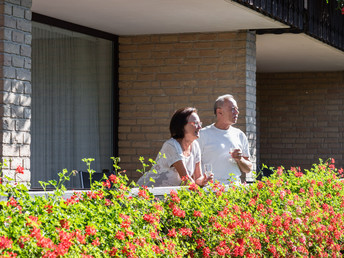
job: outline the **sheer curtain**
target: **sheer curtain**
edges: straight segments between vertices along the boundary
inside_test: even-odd
[[[31,132],[32,136],[31,151],[31,181],[32,187],[40,187],[38,181],[47,181],[53,179],[58,179],[57,173],[65,169],[83,171],[87,169],[85,164],[80,160],[84,158],[95,158],[92,168],[98,171],[105,169],[111,169],[112,165],[110,157],[112,156],[112,107],[111,103],[112,89],[112,42],[107,40],[86,35],[38,23],[33,23],[32,42],[32,123]],[[70,188],[76,188],[80,186],[80,181],[78,176],[70,178],[72,180],[65,185]]]

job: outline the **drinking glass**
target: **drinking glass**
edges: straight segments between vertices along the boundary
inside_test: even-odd
[[[235,148],[230,148],[229,152],[230,158],[229,156],[229,161],[235,163],[236,162],[234,158],[232,156],[233,151],[234,153]]]
[[[209,177],[212,173],[212,164],[208,163],[204,164],[204,172],[207,177]]]

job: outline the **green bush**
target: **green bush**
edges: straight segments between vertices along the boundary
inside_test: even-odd
[[[247,186],[232,185],[228,187],[213,182],[208,187],[200,188],[193,183],[158,200],[147,188],[140,188],[136,196],[132,196],[127,178],[115,163],[116,175],[112,175],[102,183],[94,182],[90,191],[76,192],[71,198],[63,199],[63,181],[69,178],[66,170],[60,174],[60,182],[49,182],[57,188],[55,192],[44,197],[31,197],[24,186],[16,186],[3,182],[0,186],[0,194],[9,196],[1,201],[0,226],[0,245],[1,257],[186,257],[342,257],[344,248],[344,193],[342,177],[343,169],[335,169],[333,160],[326,162],[321,161],[311,169],[301,172],[297,167],[287,170],[282,167],[275,169],[272,176]],[[89,167],[91,160],[87,160]]]

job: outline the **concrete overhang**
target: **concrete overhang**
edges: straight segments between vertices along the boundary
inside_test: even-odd
[[[267,29],[280,29],[289,28],[286,25],[229,0],[96,0],[84,0],[80,1],[60,0],[32,0],[32,11],[44,15],[121,36],[128,35],[162,34],[179,33],[208,32]],[[344,70],[344,53],[303,34],[283,34],[275,35],[266,34],[257,36],[257,71],[262,72],[317,71],[333,71]]]

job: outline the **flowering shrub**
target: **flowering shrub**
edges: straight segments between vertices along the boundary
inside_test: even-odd
[[[342,15],[344,15],[344,0],[336,0],[337,4],[337,9],[341,11]],[[327,5],[329,2],[329,0],[326,0]]]
[[[161,257],[323,257],[342,257],[344,250],[344,193],[342,177],[343,169],[335,169],[334,161],[326,162],[321,161],[310,170],[302,171],[298,168],[285,169],[281,167],[277,168],[272,176],[247,186],[234,186],[226,187],[216,182],[203,189],[193,183],[159,200],[146,188],[140,188],[136,197],[131,195],[127,177],[120,171],[101,182],[94,182],[90,191],[74,193],[72,198],[62,199],[63,187],[58,187],[54,194],[50,194],[46,197],[31,197],[22,186],[15,187],[4,183],[0,185],[0,194],[11,193],[7,199],[0,202],[0,249],[1,257]],[[67,180],[68,176],[65,170],[59,177]],[[62,184],[55,182],[50,182],[56,186]]]

